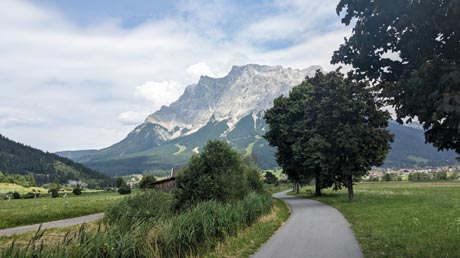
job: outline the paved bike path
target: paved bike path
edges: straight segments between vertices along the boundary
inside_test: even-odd
[[[359,246],[348,223],[339,211],[332,207],[317,201],[287,195],[287,191],[275,194],[274,193],[273,197],[280,199],[287,203],[290,207],[292,212],[289,219],[252,257],[257,258],[295,258],[299,257],[306,258],[362,258],[363,256]]]
[[[25,226],[16,227],[14,228],[0,229],[0,237],[10,236],[12,235],[24,233],[31,231],[37,231],[41,224],[41,229],[61,228],[85,223],[94,221],[103,218],[104,212],[95,214],[84,216],[73,218],[37,224]]]

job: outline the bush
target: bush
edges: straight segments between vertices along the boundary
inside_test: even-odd
[[[266,173],[264,177],[264,182],[267,184],[275,184],[275,185],[279,183],[278,180],[278,179],[274,174],[269,171],[267,172]]]
[[[149,175],[144,175],[139,183],[139,188],[144,189],[152,189],[154,188],[154,184],[156,181],[156,180],[155,176]]]
[[[31,192],[29,192],[24,195],[23,196],[24,199],[32,199],[37,197],[38,199],[39,195],[38,193]]]
[[[150,221],[171,216],[172,214],[172,209],[173,199],[172,195],[163,192],[151,191],[147,191],[123,199],[119,202],[111,206],[105,213],[105,219],[111,224],[117,223],[118,224],[131,225],[139,221]]]
[[[131,188],[127,185],[122,185],[122,186],[118,188],[118,193],[122,195],[129,194],[131,193]]]
[[[19,193],[15,191],[14,193],[13,191],[12,198],[13,199],[20,199],[20,194]]]
[[[248,187],[247,182],[244,177],[243,171],[245,166],[241,155],[235,151],[224,141],[214,140],[209,142],[203,147],[203,151],[198,155],[192,156],[182,175],[177,177],[176,186],[174,193],[177,201],[176,206],[177,209],[184,209],[189,208],[202,201],[215,200],[224,202],[242,199],[248,192]]]
[[[401,181],[402,179],[401,177],[401,180],[398,180],[398,176],[399,177],[397,174],[389,173],[385,173],[382,178],[382,181]]]
[[[48,192],[52,195],[51,196],[52,198],[56,198],[59,197],[58,189],[56,188],[52,188],[51,190],[50,188]]]
[[[82,191],[80,187],[75,187],[72,191],[73,194],[78,196],[82,194]]]

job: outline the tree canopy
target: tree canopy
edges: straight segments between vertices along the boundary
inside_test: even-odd
[[[424,125],[426,142],[430,142],[440,150],[451,149],[460,154],[460,0],[378,1],[356,0],[341,0],[337,8],[337,14],[344,13],[342,21],[347,26],[355,22],[352,36],[346,40],[333,55],[332,63],[341,63],[353,65],[353,76],[359,80],[370,80],[377,86],[377,90],[382,98],[386,99],[387,103],[394,106],[400,123],[409,122],[415,117]]]
[[[238,200],[242,199],[249,191],[257,191],[262,189],[260,175],[259,171],[253,166],[245,162],[241,154],[233,150],[227,142],[216,140],[210,140],[203,148],[201,154],[192,156],[182,175],[177,177],[176,188],[174,193],[177,201],[176,208],[181,209],[186,209],[202,201],[215,200],[223,202]]]
[[[370,168],[382,164],[390,147],[389,143],[393,137],[386,129],[389,117],[388,112],[380,110],[381,104],[374,99],[370,90],[369,85],[344,78],[344,75],[337,71],[324,74],[319,70],[313,78],[309,78],[302,84],[293,88],[288,97],[282,96],[275,100],[273,108],[266,111],[265,118],[270,127],[265,136],[271,145],[277,147],[276,157],[280,165],[288,175],[295,180],[302,178],[316,178],[316,193],[320,195],[320,189],[334,185],[338,187],[345,185],[349,188],[352,200],[352,190],[353,176],[364,176]]]
[[[155,176],[151,175],[144,175],[141,180],[140,179],[139,186],[140,188],[145,190],[146,189],[152,189],[154,188],[154,184],[156,181],[156,180]]]

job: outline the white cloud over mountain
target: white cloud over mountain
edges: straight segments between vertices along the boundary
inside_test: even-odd
[[[132,28],[123,27],[117,19],[110,19],[98,24],[80,25],[70,20],[57,10],[36,5],[34,1],[2,0],[0,6],[0,112],[0,133],[13,139],[50,151],[69,149],[101,148],[120,140],[132,129],[132,125],[143,115],[152,113],[162,105],[167,105],[176,99],[187,85],[196,82],[200,75],[219,76],[227,73],[234,64],[256,63],[301,68],[317,63],[328,70],[332,52],[350,31],[339,25],[339,19],[335,14],[335,1],[275,1],[266,3],[279,9],[276,13],[244,13],[231,1],[217,1],[205,5],[206,1],[183,1],[176,13],[154,20],[148,20]],[[277,40],[288,42],[276,47],[270,45]]]

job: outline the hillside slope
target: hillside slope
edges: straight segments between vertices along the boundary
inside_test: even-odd
[[[1,135],[0,136],[0,171],[4,174],[18,174],[22,175],[31,174],[33,175],[37,184],[47,183],[57,181],[61,183],[65,183],[69,180],[82,180],[88,183],[97,184],[104,184],[104,181],[110,180],[105,175],[97,171],[75,162],[67,158],[62,157],[55,154],[45,152],[13,141]]]

